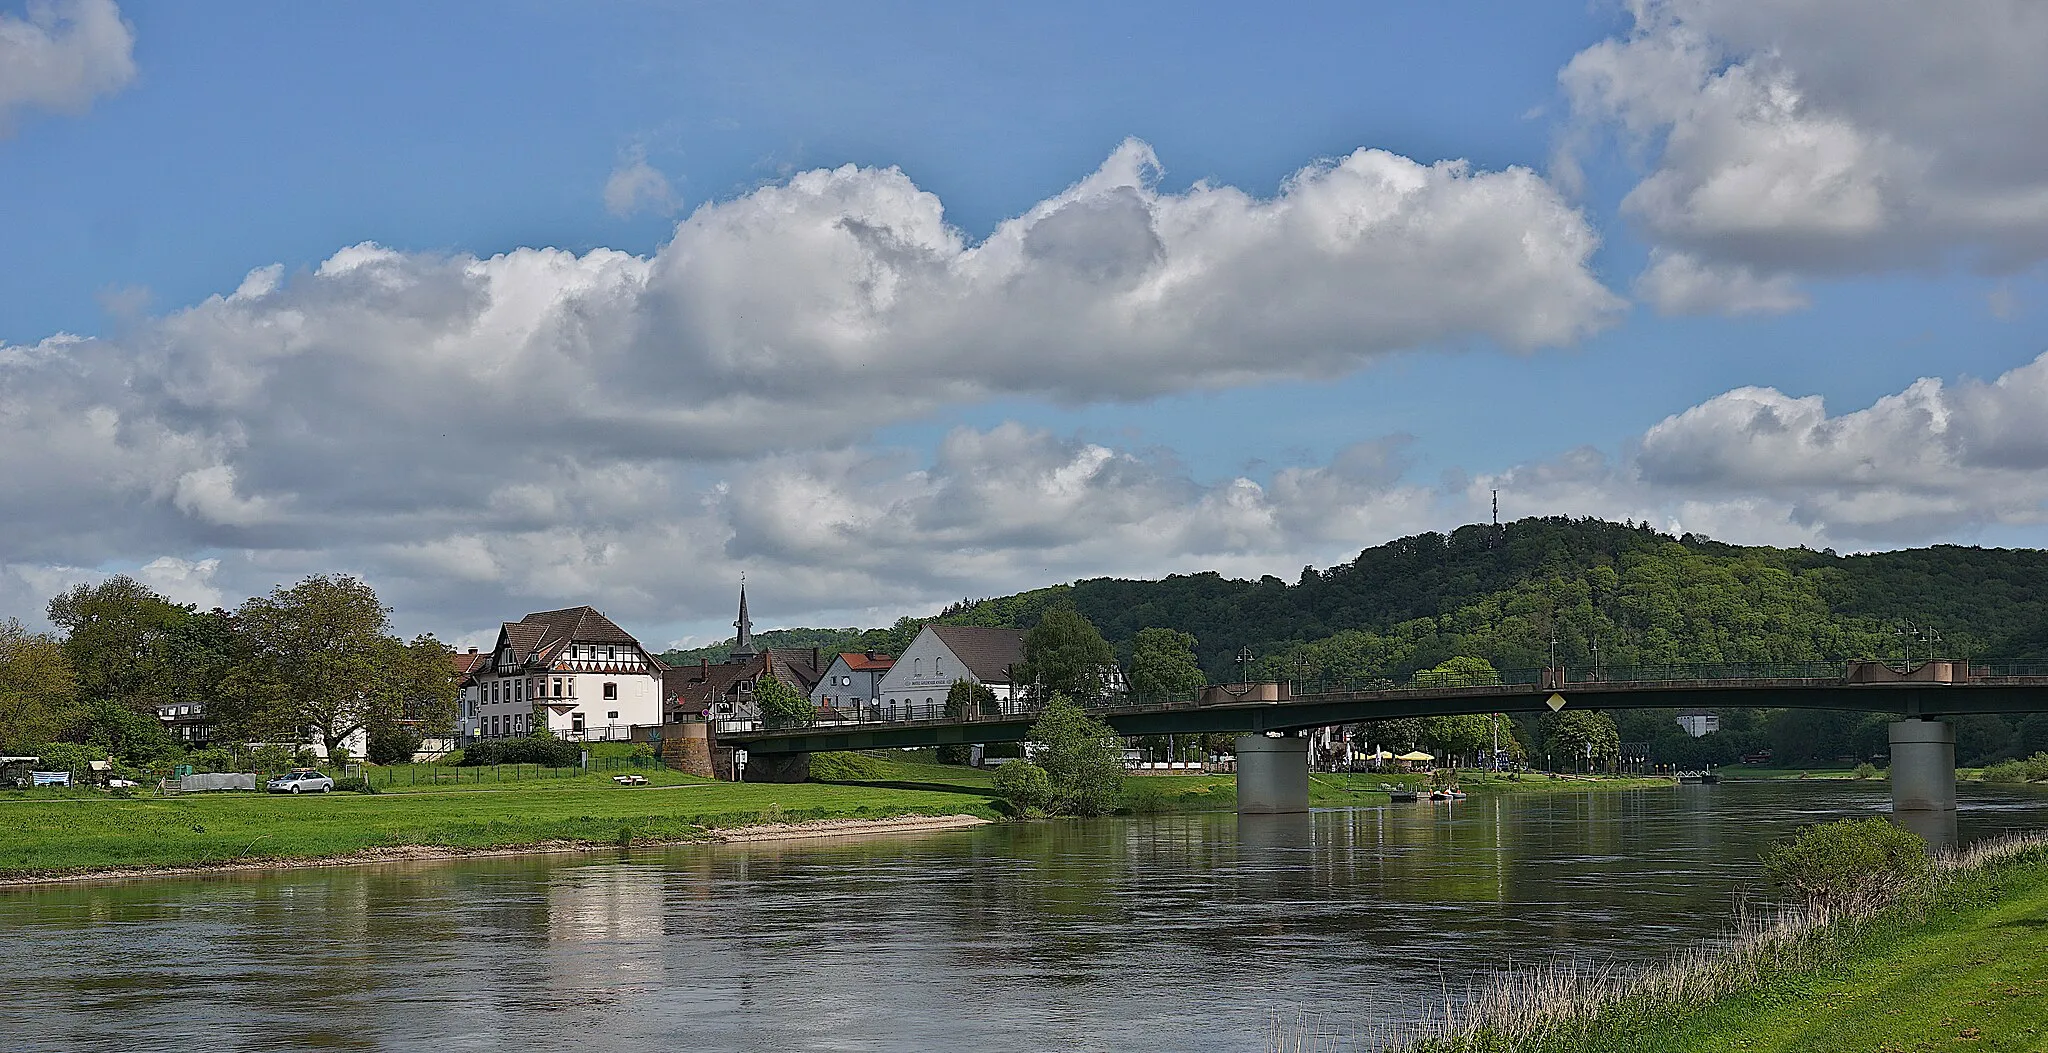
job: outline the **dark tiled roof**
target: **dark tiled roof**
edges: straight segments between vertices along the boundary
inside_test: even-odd
[[[514,649],[523,664],[550,664],[570,643],[624,645],[647,654],[636,639],[597,610],[587,606],[529,614],[518,622],[502,623],[503,640]],[[661,664],[656,660],[655,668],[660,670]]]
[[[977,679],[985,682],[1008,683],[1011,677],[1009,667],[1023,664],[1025,630],[964,626],[929,625],[930,629]]]
[[[799,693],[808,695],[823,677],[823,671],[815,662],[821,657],[815,649],[796,649],[774,648],[767,651],[773,673],[777,679],[795,688]]]

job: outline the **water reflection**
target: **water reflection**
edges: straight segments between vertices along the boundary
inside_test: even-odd
[[[1216,814],[1029,825],[862,841],[765,843],[626,854],[516,858],[50,888],[0,893],[11,968],[0,973],[0,1049],[501,1049],[970,1050],[1019,1048],[1237,1050],[1265,1048],[1273,1011],[1307,1004],[1335,1031],[1364,1035],[1379,1021],[1410,1017],[1509,962],[1558,956],[1641,961],[1721,930],[1742,891],[1754,887],[1759,846],[1804,822],[1887,811],[1882,785],[1694,787],[1635,793],[1498,798],[1245,818]],[[1956,828],[1962,839],[2048,824],[2043,798],[2016,791],[1968,797]]]

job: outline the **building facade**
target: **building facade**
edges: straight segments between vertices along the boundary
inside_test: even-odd
[[[629,740],[635,727],[662,723],[662,664],[634,638],[595,609],[585,606],[526,615],[518,622],[504,623],[488,662],[471,674],[476,692],[475,716],[465,727],[465,741],[511,737],[544,730],[563,738],[582,741]]]
[[[821,719],[857,719],[881,700],[880,683],[894,664],[894,658],[871,651],[839,653],[824,669],[820,680],[810,695],[812,702],[821,709]]]
[[[1016,712],[1027,687],[1016,680],[1023,663],[1024,630],[962,626],[926,625],[877,683],[870,704],[870,719],[907,719],[941,715],[950,684],[962,680],[985,686],[995,695],[1003,712]]]

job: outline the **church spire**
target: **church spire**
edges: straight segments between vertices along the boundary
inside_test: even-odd
[[[728,662],[739,662],[752,659],[759,653],[754,643],[748,610],[744,579],[742,578],[740,589],[738,618],[734,624],[737,631],[735,643],[728,656]]]

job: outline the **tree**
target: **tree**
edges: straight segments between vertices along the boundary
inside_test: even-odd
[[[1131,690],[1136,696],[1157,698],[1193,695],[1206,685],[1207,679],[1195,657],[1196,637],[1169,628],[1148,628],[1140,631],[1133,642],[1129,678]]]
[[[274,683],[293,741],[309,731],[318,735],[332,757],[353,734],[377,724],[397,720],[402,693],[391,684],[397,641],[387,634],[388,613],[369,586],[352,576],[310,576],[291,588],[278,587],[267,597],[252,598],[242,605],[238,617]]]
[[[114,700],[154,716],[156,698],[153,693],[172,664],[167,645],[169,636],[192,612],[173,603],[131,578],[119,574],[97,585],[80,584],[47,602],[48,620],[65,631],[64,648],[77,675],[79,696],[91,700]]]
[[[380,687],[391,696],[376,709],[383,718],[370,724],[366,754],[371,762],[383,764],[408,762],[426,737],[424,729],[443,729],[451,725],[456,715],[460,694],[449,659],[450,649],[430,634],[417,637],[409,644],[400,644],[394,640],[387,642],[386,674]]]
[[[1604,713],[1587,710],[1569,709],[1545,715],[1542,721],[1545,736],[1553,757],[1559,761],[1569,758],[1591,758],[1595,763],[1617,757],[1619,753],[1619,736],[1613,719]]]
[[[1033,761],[1045,771],[1051,787],[1050,810],[1056,814],[1087,816],[1106,814],[1113,809],[1122,789],[1124,770],[1120,740],[1107,725],[1085,713],[1080,706],[1061,693],[1049,696],[1039,718],[1027,733],[1029,741],[1038,745]]]
[[[1013,812],[1020,817],[1041,814],[1054,801],[1050,778],[1044,769],[1028,761],[1013,761],[999,767],[994,776],[994,786],[1011,804]]]
[[[999,714],[999,704],[992,690],[984,685],[963,679],[956,679],[949,688],[943,712],[949,720],[966,720],[982,716],[991,716]],[[971,747],[964,744],[948,744],[937,747],[937,760],[943,764],[968,764],[972,758]]]
[[[75,709],[76,677],[63,646],[53,635],[29,632],[18,620],[0,621],[0,749],[17,751],[58,738],[76,723],[78,715]]]
[[[781,729],[807,726],[815,720],[816,710],[808,698],[798,692],[792,687],[785,685],[770,673],[757,679],[754,689],[754,701],[760,713],[764,728]]]
[[[1020,675],[1043,696],[1062,695],[1069,699],[1090,703],[1102,700],[1104,693],[1103,672],[1113,667],[1114,651],[1092,623],[1070,605],[1056,605],[1046,610],[1035,627],[1026,634],[1023,647],[1025,659]]]
[[[1500,677],[1493,665],[1483,658],[1460,656],[1448,659],[1429,669],[1417,671],[1412,678],[1413,684],[1446,687],[1489,685],[1500,683]]]

